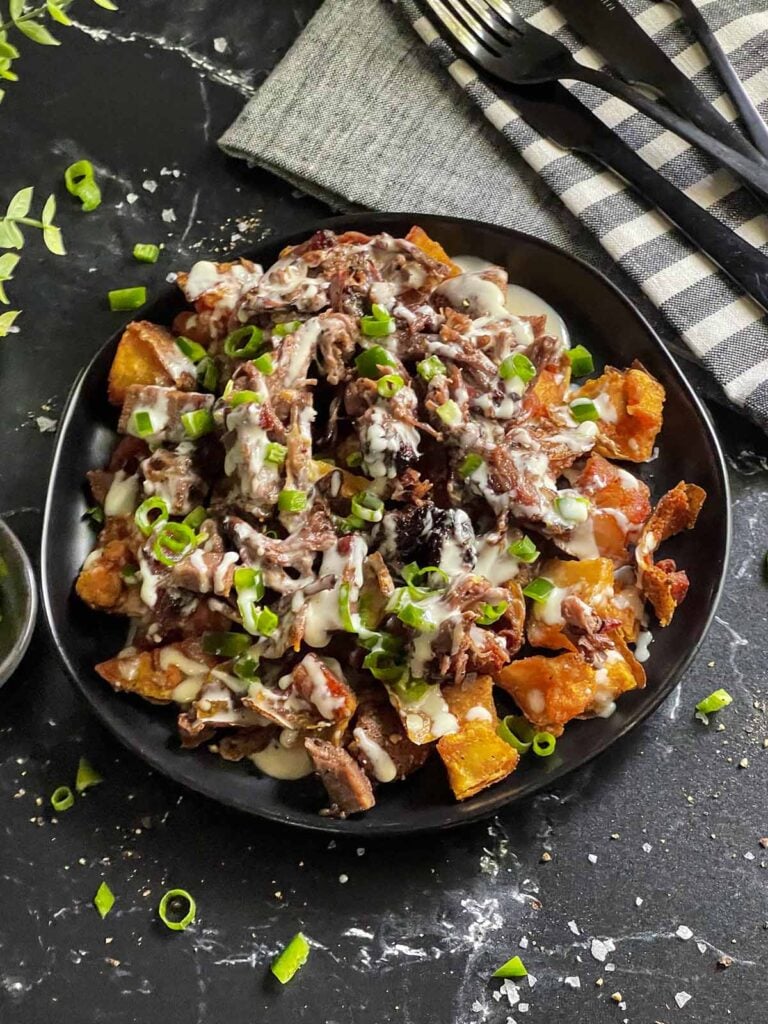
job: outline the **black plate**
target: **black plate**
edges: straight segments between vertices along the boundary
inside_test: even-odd
[[[87,504],[83,484],[87,470],[105,464],[115,440],[116,411],[107,402],[107,377],[121,330],[104,345],[75,383],[61,423],[48,491],[42,543],[42,587],[46,615],[56,645],[70,673],[98,716],[129,749],[167,776],[218,801],[256,815],[317,830],[363,835],[408,833],[453,827],[491,814],[503,805],[531,794],[596,756],[645,718],[665,699],[696,651],[712,619],[721,590],[729,547],[730,511],[727,477],[722,454],[708,416],[665,348],[635,308],[608,280],[586,264],[547,243],[522,233],[454,218],[396,214],[359,214],[331,219],[315,227],[352,228],[401,236],[418,222],[451,253],[471,253],[507,267],[512,281],[539,293],[563,315],[575,343],[585,343],[596,356],[623,368],[637,358],[665,385],[667,396],[664,427],[659,440],[660,457],[640,470],[656,497],[682,479],[701,485],[709,494],[696,529],[665,544],[664,553],[690,572],[690,593],[668,629],[655,631],[646,690],[623,695],[612,718],[571,723],[551,759],[528,758],[509,779],[460,804],[453,800],[437,758],[405,782],[381,787],[377,807],[360,818],[340,822],[317,815],[324,795],[315,778],[285,783],[261,776],[247,766],[228,764],[205,750],[181,752],[175,738],[174,713],[131,696],[115,694],[91,667],[114,654],[125,641],[125,621],[90,612],[74,595],[73,582],[95,538],[82,516]],[[179,291],[171,286],[137,316],[166,324],[183,305]],[[301,242],[314,228],[246,251],[244,256],[269,266],[283,245]]]

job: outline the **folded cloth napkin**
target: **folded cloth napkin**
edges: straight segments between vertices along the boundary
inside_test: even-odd
[[[360,207],[465,216],[525,230],[577,252],[635,293],[640,290],[658,311],[665,338],[680,336],[733,402],[768,428],[768,315],[733,286],[706,257],[689,245],[667,220],[633,193],[624,182],[583,156],[565,151],[537,135],[439,36],[414,0],[326,0],[295,44],[219,142],[225,151],[271,170],[339,210]],[[573,91],[652,165],[750,242],[768,251],[768,220],[746,190],[671,133],[591,86],[572,84]],[[768,99],[768,14],[757,0],[699,0],[735,68],[758,104]],[[691,42],[671,5],[629,0],[626,4],[644,27],[726,116],[736,117],[701,49]],[[556,9],[537,0],[515,0],[514,8],[536,25],[566,42],[582,61],[599,67],[601,58],[570,35]],[[450,73],[458,87],[452,86],[439,65]]]

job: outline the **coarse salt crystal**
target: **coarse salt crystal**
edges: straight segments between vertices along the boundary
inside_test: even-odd
[[[615,972],[616,968],[616,966],[614,963],[610,962],[611,963],[606,963],[604,969],[607,972]]]
[[[511,1007],[514,1007],[519,1002],[520,998],[517,985],[510,979],[505,979],[500,988],[501,992],[505,994]]]
[[[533,988],[537,982],[537,978],[529,973],[527,976],[528,983],[530,988]]]
[[[597,855],[590,853],[587,857],[588,861],[593,864],[597,864]]]
[[[517,1008],[520,1013],[527,1013],[529,1010],[529,1004],[521,1002]]]
[[[519,945],[520,948],[527,949],[529,945],[529,940],[527,936],[523,936],[520,940]]]
[[[175,211],[171,208],[167,208],[162,210],[161,216],[163,221],[167,223],[171,223],[176,221],[176,216]]]
[[[580,931],[578,926],[575,920],[568,921],[568,927],[574,935],[580,935]]]
[[[344,884],[346,884],[349,880],[349,879],[348,875],[344,874],[340,874],[339,879],[339,883]]]
[[[217,37],[213,39],[213,44],[214,50],[218,53],[225,53],[228,47],[227,39],[223,37]]]
[[[681,992],[676,993],[674,997],[678,1008],[682,1008],[689,1002],[692,997],[690,994],[684,991],[679,991]]]
[[[642,906],[644,901],[642,897],[637,896],[635,899],[635,905],[638,907]]]
[[[131,192],[126,195],[126,201],[131,205],[137,202],[139,198],[138,194]]]
[[[684,925],[680,925],[677,929],[675,934],[681,939],[685,941],[689,940],[693,937],[693,933],[691,929]]]
[[[744,859],[748,860],[750,861],[755,859],[755,854],[750,851],[744,854]]]
[[[612,939],[602,940],[594,937],[591,942],[590,951],[594,959],[601,963],[605,962],[608,954],[615,950],[615,945]]]
[[[581,984],[579,976],[570,976],[564,978],[564,984],[567,986],[577,990],[581,988]]]
[[[707,944],[699,941],[696,944],[698,951],[703,954],[707,951]]]
[[[147,191],[151,193],[155,192],[158,186],[156,181],[152,179],[148,179],[142,182],[142,187]]]
[[[642,846],[643,851],[647,853],[650,853],[652,849],[652,845],[651,844],[646,842]]]

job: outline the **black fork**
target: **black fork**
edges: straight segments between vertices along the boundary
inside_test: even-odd
[[[717,140],[674,112],[649,99],[630,85],[604,72],[584,66],[575,60],[566,46],[550,35],[533,27],[515,12],[506,0],[425,0],[430,8],[468,56],[481,68],[505,82],[516,85],[575,80],[592,84],[623,100],[709,155],[764,194],[768,194],[768,162],[756,151],[754,159],[744,156]]]

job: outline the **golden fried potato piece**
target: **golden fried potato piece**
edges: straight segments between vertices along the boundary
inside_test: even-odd
[[[627,546],[635,540],[643,524],[650,514],[649,490],[646,484],[608,461],[600,455],[592,453],[586,461],[573,485],[579,493],[588,497],[593,507],[591,517],[593,536],[600,555],[611,558],[615,565],[627,564],[630,560]],[[562,545],[564,550],[569,550],[566,540]]]
[[[119,614],[140,614],[141,606],[137,587],[129,585],[122,571],[128,566],[136,566],[138,548],[142,540],[131,516],[115,516],[109,518],[99,536],[98,546],[87,558],[77,580],[75,588],[78,596],[93,609]]]
[[[636,462],[643,462],[651,458],[656,437],[662,425],[662,413],[665,395],[662,385],[637,364],[623,372],[608,366],[602,376],[586,382],[574,396],[602,400],[602,417],[599,422],[599,432],[594,449],[599,455]]]
[[[707,493],[697,485],[681,482],[661,498],[642,531],[635,553],[638,569],[638,583],[641,591],[653,607],[661,626],[669,625],[676,608],[685,598],[688,588],[688,579],[685,571],[679,570],[672,559],[665,559],[654,564],[654,553],[663,541],[676,534],[694,526]]]
[[[457,800],[464,800],[506,777],[516,768],[519,761],[519,753],[499,737],[492,726],[482,721],[468,721],[463,724],[459,732],[441,737],[437,744],[438,752],[446,767],[451,788]]]
[[[564,404],[566,395],[570,384],[571,362],[564,356],[556,370],[548,366],[543,368],[539,374],[531,389],[531,396],[539,402],[542,408],[542,414],[546,414],[547,410]]]
[[[465,722],[478,721],[495,728],[498,722],[498,716],[493,697],[493,678],[488,675],[470,675],[461,682],[444,687],[442,692],[450,711],[457,719],[462,729]]]
[[[558,737],[563,731],[564,725],[573,718],[585,713],[594,701],[597,689],[594,669],[575,653],[565,653],[553,657],[535,656],[515,661],[501,670],[496,679],[497,684],[510,694],[526,718],[540,730],[548,730]]]
[[[430,238],[421,227],[414,225],[405,237],[405,240],[411,243],[433,259],[449,267],[451,271],[448,277],[454,277],[463,273],[462,269],[452,261],[440,243]]]
[[[112,404],[123,405],[128,387],[132,385],[146,385],[175,386],[183,390],[191,390],[195,385],[195,368],[193,363],[183,354],[175,343],[174,336],[163,327],[146,321],[138,321],[129,324],[121,337],[109,375],[108,396]]]
[[[550,580],[555,587],[579,598],[603,618],[612,616],[611,598],[613,585],[613,563],[608,557],[595,559],[571,560],[550,559],[542,565],[540,575]],[[555,592],[547,605],[535,604],[529,618],[527,632],[529,642],[534,646],[555,650],[577,650],[564,631],[565,622],[557,607],[553,607],[553,602],[567,595]]]
[[[203,653],[197,641],[192,640],[168,645],[149,651],[138,651],[133,648],[127,648],[116,657],[96,665],[95,669],[115,690],[133,692],[154,703],[167,703],[174,699],[174,691],[186,679],[200,679],[201,685],[210,667],[216,663],[216,659]]]

